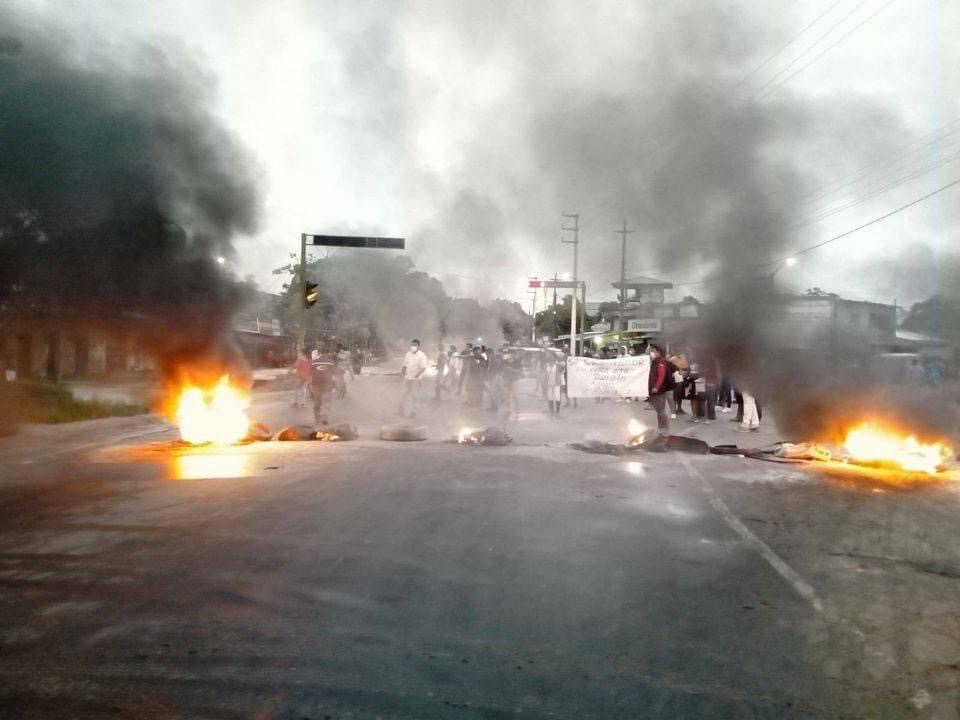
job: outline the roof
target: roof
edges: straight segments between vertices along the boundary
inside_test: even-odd
[[[938,345],[943,344],[944,340],[923,334],[901,329],[896,329],[896,336],[897,340],[919,343],[920,344],[933,344]]]
[[[624,284],[627,288],[644,286],[649,287],[659,287],[667,289],[673,288],[673,284],[669,282],[645,276],[639,275],[625,278]],[[611,283],[612,287],[619,289],[622,284],[619,281]]]

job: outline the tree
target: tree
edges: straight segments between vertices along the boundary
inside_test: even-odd
[[[691,304],[700,305],[701,301],[693,295],[687,295],[682,298],[681,302],[687,304]]]
[[[814,287],[806,290],[804,295],[810,297],[837,298],[840,296],[836,293],[831,293],[824,290],[818,287]]]
[[[570,320],[572,301],[572,296],[568,294],[563,299],[561,304],[551,306],[536,315],[536,323],[537,335],[548,336],[569,334],[570,328]],[[587,329],[596,319],[585,313],[585,325]],[[582,332],[583,329],[579,327],[579,315],[578,317],[578,332]],[[578,303],[578,315],[581,308]]]
[[[960,300],[948,298],[940,295],[935,295],[928,299],[914,304],[901,325],[903,329],[945,339],[952,343],[960,343]]]
[[[315,306],[306,312],[308,344],[318,337],[334,337],[347,344],[369,342],[376,350],[388,346],[402,346],[414,337],[421,339],[426,350],[433,350],[427,344],[451,338],[458,339],[483,337],[486,344],[497,344],[503,339],[518,340],[529,332],[531,319],[518,304],[498,299],[484,306],[474,299],[449,297],[440,282],[425,272],[416,270],[409,257],[375,252],[351,252],[343,254],[329,253],[308,263],[306,277],[319,285],[319,297]],[[299,329],[299,265],[291,255],[291,263],[273,272],[287,277],[281,302],[281,313],[287,327]]]

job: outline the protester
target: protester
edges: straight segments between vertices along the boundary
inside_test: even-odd
[[[342,344],[338,344],[334,358],[334,389],[336,397],[341,399],[345,397],[347,393],[346,377],[347,373],[353,374],[352,367],[350,363],[349,355]]]
[[[448,370],[448,356],[442,343],[438,347],[438,353],[436,363],[437,372],[435,378],[435,393],[434,400],[439,402]]]
[[[516,387],[523,374],[523,370],[522,359],[518,353],[504,354],[501,373],[503,390],[503,397],[506,408],[506,413],[508,418],[517,416],[517,408]]]
[[[490,402],[489,411],[494,413],[498,412],[502,394],[501,365],[501,358],[492,347],[486,350],[486,363],[485,386]]]
[[[334,369],[335,361],[333,357],[327,354],[323,354],[318,351],[314,351],[311,366],[311,388],[313,396],[313,411],[315,421],[322,424],[327,424],[327,419],[324,413],[323,404],[324,395],[332,390],[334,385]]]
[[[562,393],[563,379],[563,374],[558,357],[554,353],[550,353],[546,358],[544,385],[546,397],[548,404],[548,411],[552,417],[559,417]]]
[[[361,372],[364,361],[363,352],[359,346],[360,345],[355,344],[352,349],[350,355],[351,364],[353,375],[357,376],[361,375]]]
[[[682,408],[682,403],[688,388],[687,381],[689,373],[689,364],[686,356],[678,353],[672,356],[668,360],[668,369],[673,373],[673,385],[671,409],[671,417],[676,418],[676,416],[686,414]]]
[[[656,344],[651,344],[649,353],[651,360],[648,383],[648,393],[649,401],[657,413],[658,428],[659,434],[656,449],[665,449],[667,436],[670,430],[669,418],[666,411],[666,394],[670,391],[672,379],[669,370],[669,366],[663,348]]]
[[[401,374],[403,381],[403,390],[398,413],[403,417],[416,418],[416,407],[417,393],[421,376],[428,368],[428,358],[420,349],[420,340],[414,339],[404,358]]]
[[[722,413],[727,413],[731,412],[733,401],[732,383],[726,373],[722,373],[720,382],[718,404]]]
[[[457,395],[461,394],[467,376],[468,364],[473,361],[474,353],[474,345],[468,341],[461,356],[461,369],[458,381]]]
[[[452,388],[453,384],[459,381],[460,374],[462,374],[463,360],[455,345],[450,345],[448,353],[448,371],[443,385],[448,389]]]
[[[467,394],[467,405],[471,407],[479,407],[482,403],[484,384],[484,373],[485,369],[484,360],[479,346],[471,346],[470,353],[464,359],[464,370],[461,380],[465,379]]]
[[[711,367],[716,367],[709,361],[700,366],[691,367],[688,379],[689,397],[691,401],[691,411],[693,415],[688,422],[695,423],[703,421],[708,424],[716,419],[715,410],[717,382],[715,370],[711,371]]]
[[[293,373],[298,381],[298,385],[294,395],[292,407],[305,407],[308,394],[311,377],[309,350],[304,346],[298,356],[293,369]]]
[[[761,421],[759,404],[754,396],[744,391],[742,394],[743,419],[738,429],[742,432],[758,431]]]

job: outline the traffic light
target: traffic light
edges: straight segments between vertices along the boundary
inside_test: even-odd
[[[319,296],[318,285],[317,283],[306,282],[305,291],[303,300],[305,308],[311,308],[317,301]]]
[[[532,289],[536,289],[545,287],[545,282],[541,280],[528,280],[528,287]]]

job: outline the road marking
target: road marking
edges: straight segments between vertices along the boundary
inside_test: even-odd
[[[711,506],[718,511],[725,521],[741,538],[755,549],[793,588],[800,596],[809,601],[817,612],[823,612],[823,605],[812,586],[805,580],[737,518],[713,489],[699,470],[690,463],[689,459],[681,454],[680,458],[682,463],[690,475],[698,479],[706,495]]]

